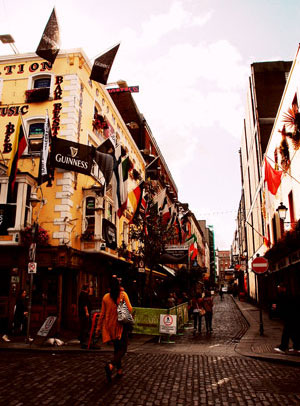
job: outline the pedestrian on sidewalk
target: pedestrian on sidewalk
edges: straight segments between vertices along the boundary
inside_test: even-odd
[[[224,293],[223,290],[223,285],[219,288],[219,292],[220,300],[223,301],[223,297]]]
[[[203,299],[203,305],[205,310],[205,314],[206,332],[208,333],[212,332],[212,327],[213,307],[213,299],[209,290],[206,290],[205,292],[205,296]]]
[[[13,322],[13,331],[14,335],[26,335],[28,314],[26,302],[26,290],[22,289],[19,293],[17,297],[14,313]]]
[[[291,338],[293,344],[293,348],[289,351],[296,352],[300,352],[299,321],[299,304],[297,300],[289,295],[287,291],[287,287],[285,283],[280,283],[277,287],[278,297],[278,301],[277,303],[279,314],[284,324],[281,339],[281,344],[274,348],[274,350],[280,353],[285,353],[285,351],[289,350],[289,342]]]
[[[79,328],[79,337],[81,348],[87,348],[87,343],[88,335],[90,327],[91,303],[89,296],[89,286],[88,284],[84,284],[81,289],[81,291],[78,300],[78,306]]]
[[[195,298],[194,296],[192,299],[192,304],[194,323],[194,330],[193,334],[195,335],[198,330],[198,333],[201,333],[202,319],[203,315],[204,317],[205,312],[203,304],[203,299],[201,294],[197,294]]]
[[[119,280],[116,278],[112,278],[110,285],[110,292],[104,295],[96,334],[102,330],[102,339],[103,343],[112,341],[114,348],[114,355],[112,360],[105,365],[105,371],[108,382],[110,382],[114,368],[116,368],[117,377],[119,378],[123,376],[122,365],[122,357],[127,353],[128,339],[128,328],[124,325],[120,324],[117,319],[117,307],[121,300],[124,300],[130,313],[132,313],[132,307],[128,296],[124,289],[121,291]]]

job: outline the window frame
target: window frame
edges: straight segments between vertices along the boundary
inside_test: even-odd
[[[30,132],[29,134],[30,126],[33,124],[43,123],[44,125],[46,117],[44,116],[34,116],[36,117],[27,118],[24,122],[25,129],[27,136],[28,140],[28,144],[25,151],[24,150],[24,154],[31,155],[40,155],[41,150],[42,148],[42,142],[44,134],[44,131],[40,136],[36,136],[30,137]],[[41,140],[41,148],[37,151],[31,151],[30,146],[30,140]]]

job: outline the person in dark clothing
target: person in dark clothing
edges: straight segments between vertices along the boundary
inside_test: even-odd
[[[289,351],[294,351],[300,353],[299,321],[299,304],[296,299],[291,297],[287,292],[287,288],[285,284],[282,283],[277,286],[278,296],[278,300],[277,305],[279,314],[284,323],[280,345],[279,345],[273,349],[280,353],[285,353],[285,351],[289,350],[289,342],[291,338],[293,344],[293,348]]]
[[[19,293],[17,298],[16,303],[13,321],[13,330],[15,335],[20,335],[18,334],[24,335],[26,334],[27,322],[28,313],[26,303],[26,290],[22,289]]]
[[[211,292],[207,290],[205,293],[205,297],[203,299],[203,304],[205,311],[205,317],[206,329],[207,333],[213,332],[212,331],[212,327],[213,307],[213,299],[211,296]]]
[[[88,284],[84,284],[80,293],[78,301],[78,307],[79,327],[80,329],[79,334],[79,338],[81,346],[81,348],[87,348],[87,341],[90,322],[91,306],[91,304],[89,296],[89,286]]]

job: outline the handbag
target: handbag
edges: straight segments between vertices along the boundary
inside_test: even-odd
[[[200,308],[199,311],[201,316],[205,315],[206,312],[204,308]]]
[[[118,322],[124,325],[131,326],[135,325],[134,324],[134,320],[132,316],[127,307],[126,303],[124,299],[122,299],[117,306],[117,318]]]

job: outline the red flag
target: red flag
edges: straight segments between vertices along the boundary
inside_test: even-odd
[[[268,162],[266,158],[265,159],[265,181],[267,184],[268,189],[271,194],[276,195],[276,194],[281,182],[281,178],[283,171],[278,171],[272,168],[270,164]]]

